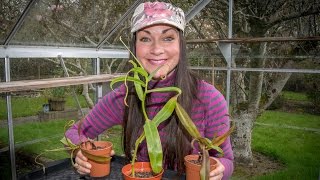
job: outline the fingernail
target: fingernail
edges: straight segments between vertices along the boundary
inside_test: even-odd
[[[86,164],[86,168],[91,169],[91,165],[92,164],[88,163]]]

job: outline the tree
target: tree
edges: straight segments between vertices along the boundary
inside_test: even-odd
[[[288,1],[284,0],[276,1],[268,0],[264,1],[252,0],[235,1],[233,8],[233,38],[270,37],[294,37],[319,36],[320,12],[320,2],[312,0],[305,1],[297,0]],[[230,110],[233,114],[233,119],[236,123],[236,131],[232,137],[236,161],[248,164],[252,164],[251,135],[254,122],[261,113],[268,108],[281,92],[284,86],[290,77],[291,73],[239,72],[232,72],[232,82],[231,89],[232,93]],[[304,44],[300,42],[281,43],[277,42],[261,42],[253,43],[241,44],[238,55],[234,54],[235,58],[232,62],[232,67],[257,68],[293,68],[297,63],[293,56],[297,55],[296,49],[303,49],[311,54],[316,53],[310,51],[319,47],[316,42],[311,48],[305,48]],[[194,39],[227,38],[228,30],[228,1],[219,0],[210,2],[191,23],[192,27],[187,33],[187,37]],[[211,47],[197,44],[192,46],[192,50],[204,46],[210,49]],[[214,52],[213,48],[207,53]]]

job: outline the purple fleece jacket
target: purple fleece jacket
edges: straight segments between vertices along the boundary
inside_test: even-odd
[[[209,139],[224,133],[230,128],[227,105],[224,97],[214,86],[203,81],[199,81],[197,95],[197,99],[193,101],[193,105],[191,115],[191,117],[202,136],[209,138]],[[85,137],[94,138],[109,128],[115,125],[121,125],[124,115],[125,106],[123,101],[126,90],[124,85],[121,85],[113,91],[105,95],[86,116],[81,128],[81,137],[78,136],[78,124],[76,124],[66,132],[67,137],[75,144],[79,144],[81,139],[85,139]],[[147,103],[147,111],[149,117],[151,120],[172,95],[169,93],[152,93]],[[224,166],[225,170],[223,179],[227,179],[232,175],[233,169],[233,153],[229,137],[222,145],[220,145],[224,152],[224,156],[219,158],[219,159]],[[174,76],[170,76],[163,80],[155,82],[150,82],[149,87],[163,87],[172,86],[174,82]],[[148,156],[146,144],[142,142],[141,146],[144,146],[138,155],[138,161],[148,161]],[[167,136],[161,123],[158,128],[161,139]],[[214,151],[210,151],[210,156],[218,156]],[[198,151],[194,149],[193,154],[197,154]]]

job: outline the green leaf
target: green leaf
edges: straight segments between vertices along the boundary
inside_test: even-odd
[[[201,136],[197,128],[190,117],[189,116],[182,106],[177,102],[176,105],[175,110],[179,119],[179,120],[191,136],[197,139],[201,138]]]
[[[200,172],[200,179],[203,180],[209,180],[210,167],[210,163],[209,154],[207,150],[206,151],[204,147],[202,150],[202,162]]]
[[[131,71],[128,72],[135,72],[140,74],[146,78],[148,77],[148,72],[144,69],[141,67],[135,67],[129,70]]]
[[[135,67],[137,67],[137,65],[133,60],[129,60],[130,63]]]
[[[147,91],[146,93],[157,92],[177,92],[179,96],[182,92],[181,89],[176,87],[165,87],[163,88],[158,88],[152,89]]]
[[[146,138],[148,151],[151,166],[154,173],[160,173],[162,169],[162,160],[163,158],[162,147],[159,134],[157,128],[157,127],[153,121],[146,121],[144,126],[144,130]]]
[[[139,79],[137,79],[133,77],[127,76],[129,77],[123,76],[122,77],[118,77],[112,80],[110,84],[110,88],[113,89],[113,85],[118,82],[122,82],[127,81],[135,82],[139,84],[143,87],[145,87],[145,83]]]
[[[119,38],[121,42],[126,48],[134,58],[134,59],[140,64],[138,65],[142,67],[141,63],[139,61],[132,51],[130,49],[122,40],[121,35],[120,38]]]
[[[161,67],[163,67],[163,65],[162,65],[157,68],[157,69],[150,73],[151,74],[147,77],[147,81],[150,81],[152,78]]]
[[[174,110],[176,105],[178,95],[177,95],[173,97],[169,99],[169,100],[163,107],[155,116],[152,121],[156,124],[157,127],[161,122],[162,122],[168,118],[170,117]]]
[[[135,82],[134,81],[134,86],[137,94],[140,100],[140,101],[144,101],[145,99],[144,93],[142,89],[142,87],[139,83]],[[140,79],[140,78],[137,72],[134,72],[134,78],[141,80]]]
[[[212,144],[211,144],[207,146],[207,149],[213,149],[217,151],[218,152],[223,155],[224,153],[222,149],[218,146],[216,146]]]
[[[213,139],[212,142],[213,145],[218,146],[222,144],[226,139],[226,138],[230,136],[230,135],[233,131],[235,127],[235,126],[234,122],[231,127],[227,132],[220,136],[217,136],[219,137]]]
[[[64,137],[59,141],[62,143],[66,146],[67,146],[73,149],[74,148],[78,148],[78,146],[72,143],[71,140],[65,137]]]

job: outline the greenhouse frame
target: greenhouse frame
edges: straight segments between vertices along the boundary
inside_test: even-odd
[[[241,1],[225,0],[188,0],[182,1],[169,0],[165,1],[182,8],[185,13],[187,25],[184,33],[186,40],[190,67],[199,77],[212,84],[225,96],[232,119],[239,126],[233,138],[235,139],[249,135],[244,141],[251,143],[251,133],[257,126],[274,128],[279,126],[283,130],[296,128],[314,138],[320,138],[320,98],[320,80],[320,2],[312,0],[287,0],[261,2],[256,0]],[[73,104],[68,107],[83,117],[90,107],[85,101],[89,98],[96,104],[109,90],[108,84],[114,78],[125,74],[125,66],[130,54],[125,45],[131,42],[130,19],[135,9],[143,0],[128,0],[121,3],[115,0],[110,1],[96,0],[4,0],[0,5],[1,10],[0,17],[0,65],[2,73],[0,77],[1,110],[0,127],[0,160],[7,159],[7,164],[0,165],[1,169],[9,170],[10,174],[1,174],[6,179],[26,179],[35,169],[23,169],[17,160],[21,154],[32,154],[31,158],[40,153],[33,146],[38,146],[43,151],[51,146],[41,148],[41,142],[52,141],[42,138],[41,132],[24,131],[21,124],[28,123],[40,128],[40,124],[49,122],[40,118],[40,114],[46,115],[43,108],[44,100],[40,101],[37,112],[19,115],[19,100],[34,103],[32,99],[45,97],[44,93],[57,87],[67,87]],[[291,99],[281,103],[281,109],[290,109],[286,106],[294,102],[300,106],[288,113],[312,114],[311,120],[304,119],[305,123],[292,124],[285,122],[272,126],[268,123],[257,119],[266,112],[274,112],[273,106],[290,92],[312,99],[297,102]],[[285,162],[275,149],[264,150],[264,146],[273,146],[263,142],[252,145],[253,151],[276,157]],[[320,158],[318,154],[305,170],[311,177],[320,178]],[[304,175],[291,167],[290,172],[284,177],[301,179]],[[266,178],[283,178],[281,169]],[[234,152],[240,152],[242,145],[234,141]],[[67,157],[48,157],[50,163]],[[35,133],[29,138],[22,138],[20,133]],[[250,144],[241,150],[250,150],[249,157],[253,157]],[[20,123],[19,119],[27,119],[33,117],[33,121]],[[235,161],[241,161],[242,154],[235,154]],[[320,146],[319,141],[314,141],[315,150]],[[69,117],[61,117],[63,125]],[[272,132],[265,132],[265,136],[272,136]],[[259,141],[256,135],[252,141]],[[241,177],[236,171],[235,178]],[[61,132],[50,136],[60,136]],[[306,153],[314,154],[312,149]],[[82,96],[85,92],[89,96]],[[73,119],[79,120],[77,115]],[[124,44],[119,40],[123,38]],[[37,170],[41,169],[38,165]]]

